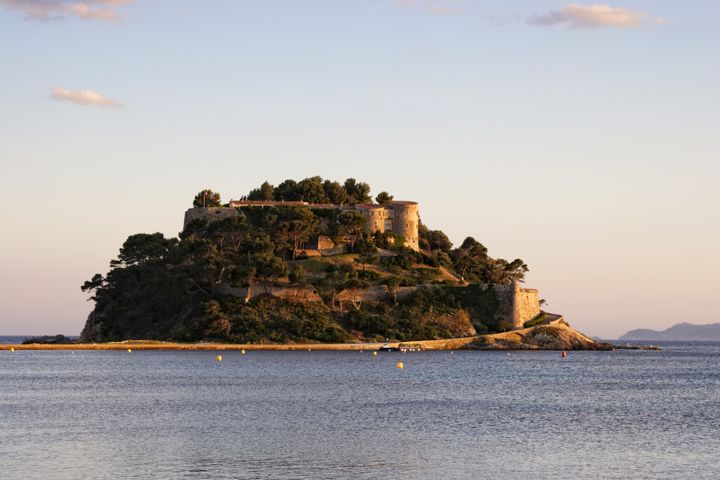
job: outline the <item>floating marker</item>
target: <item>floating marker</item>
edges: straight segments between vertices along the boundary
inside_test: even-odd
[[[377,356],[377,352],[375,351],[373,351],[372,354],[373,357]]]
[[[128,353],[132,353],[132,349],[128,348],[127,351]]]
[[[14,352],[15,351],[13,347],[11,347],[10,350],[12,352]]]
[[[246,352],[243,348],[241,351],[241,355],[245,355],[246,353]]]
[[[397,362],[396,367],[399,369],[403,369],[404,367],[404,363],[402,362]]]
[[[216,357],[216,361],[219,362],[223,361],[222,360],[222,355],[217,355]]]
[[[563,351],[561,356],[564,360],[567,356],[567,355],[565,351]]]

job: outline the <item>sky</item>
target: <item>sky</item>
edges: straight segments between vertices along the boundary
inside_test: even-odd
[[[478,239],[494,257],[522,258],[530,266],[525,285],[539,289],[548,311],[562,313],[571,325],[590,335],[613,339],[632,328],[666,328],[678,322],[706,323],[719,321],[716,277],[720,267],[720,54],[720,1],[620,0],[576,3],[552,0],[84,0],[0,0],[0,335],[79,334],[92,305],[78,287],[95,273],[105,273],[128,234],[157,231],[175,237],[196,192],[207,187],[221,193],[224,201],[242,196],[265,180],[275,183],[317,175],[339,181],[352,176],[400,199],[418,200],[423,223],[446,232],[457,245],[468,235]]]

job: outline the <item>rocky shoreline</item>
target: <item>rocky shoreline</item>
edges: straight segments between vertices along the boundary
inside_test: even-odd
[[[559,315],[552,320],[534,327],[501,333],[459,338],[405,342],[337,343],[245,344],[209,343],[179,343],[155,341],[131,340],[120,342],[96,343],[26,343],[19,345],[0,345],[0,349],[5,350],[167,350],[232,351],[255,350],[294,351],[343,351],[378,350],[383,347],[401,350],[534,350],[600,350],[604,351],[629,348],[656,349],[637,346],[618,346],[596,341],[571,328]]]

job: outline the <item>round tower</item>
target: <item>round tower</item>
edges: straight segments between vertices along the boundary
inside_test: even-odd
[[[419,235],[418,231],[419,225],[419,207],[417,202],[407,201],[393,201],[390,205],[394,213],[392,232],[398,235],[402,235],[406,241],[406,245],[416,251],[419,251]]]
[[[385,232],[385,223],[386,213],[382,205],[366,204],[368,205],[356,205],[355,208],[367,218],[367,229],[370,234],[374,234],[376,232]]]

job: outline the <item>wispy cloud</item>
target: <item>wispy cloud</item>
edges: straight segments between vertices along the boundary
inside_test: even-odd
[[[439,15],[460,13],[461,9],[455,7],[450,3],[454,0],[434,0],[429,2],[420,0],[394,0],[395,4],[401,7],[411,8],[420,6],[430,13]]]
[[[529,24],[537,26],[543,26],[566,25],[573,28],[619,27],[624,28],[641,26],[649,21],[656,23],[665,23],[662,19],[657,18],[653,19],[645,14],[628,9],[599,4],[583,5],[573,3],[564,6],[561,9],[533,16],[528,19]]]
[[[85,20],[95,20],[114,21],[120,18],[117,8],[127,4],[132,0],[83,0],[79,1],[69,0],[0,0],[0,7],[24,13],[26,19],[31,20],[43,21],[62,20],[69,17],[79,18]]]
[[[427,9],[430,13],[437,14],[451,14],[460,13],[461,9],[439,4],[428,4]]]
[[[51,90],[51,98],[60,101],[68,101],[76,104],[89,106],[118,107],[122,107],[121,103],[106,97],[97,92],[90,90],[71,90],[59,87],[56,87]]]

